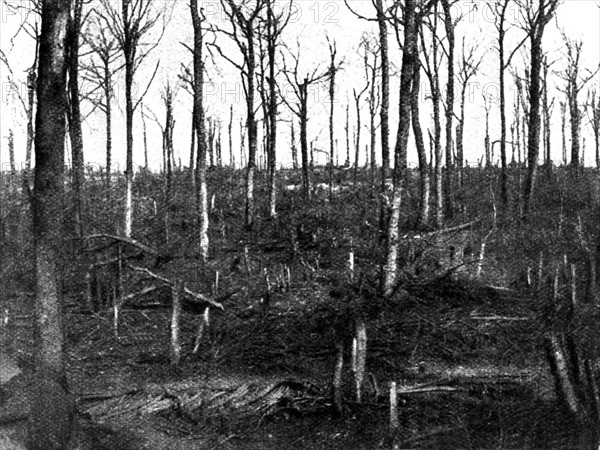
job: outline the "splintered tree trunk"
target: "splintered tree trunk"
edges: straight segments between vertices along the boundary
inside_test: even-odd
[[[66,85],[66,57],[65,50],[67,26],[71,4],[66,0],[47,0],[42,3],[42,26],[40,35],[38,101],[36,121],[35,148],[36,165],[33,202],[34,259],[35,264],[34,345],[35,382],[31,384],[31,401],[28,427],[27,448],[33,450],[58,450],[66,448],[70,437],[73,412],[73,404],[69,394],[65,368],[62,285],[61,280],[62,254],[63,184],[65,117],[67,112]]]
[[[23,172],[23,192],[29,196],[30,192],[30,181],[31,159],[32,149],[34,141],[34,105],[36,86],[37,81],[36,68],[32,67],[29,71],[27,79],[28,80],[27,87],[28,96],[27,98],[28,102],[27,115],[27,130],[26,153],[25,168]]]
[[[13,130],[9,129],[8,143],[9,157],[9,158],[11,177],[10,183],[12,188],[12,186],[13,180],[16,174],[16,170],[14,150],[14,137]]]
[[[361,403],[362,399],[362,392],[364,381],[366,365],[367,349],[367,334],[365,322],[363,318],[358,318],[356,323],[355,336],[353,340],[352,357],[352,368],[354,373],[354,377],[356,393],[356,399],[357,403]]]
[[[295,131],[294,120],[292,120],[291,123],[291,139],[292,161],[292,166],[294,170],[298,170],[298,159],[296,143],[295,135]]]
[[[416,15],[416,7],[415,0],[406,0],[404,12],[405,27],[404,32],[404,43],[400,84],[399,123],[398,142],[396,148],[394,175],[394,181],[389,224],[387,230],[384,266],[382,268],[381,290],[384,296],[390,296],[393,292],[396,284],[397,272],[397,262],[399,247],[399,226],[401,195],[403,176],[403,167],[401,162],[406,154],[411,120],[411,95],[414,72],[414,65],[418,63]]]
[[[171,288],[172,307],[171,322],[171,365],[178,366],[181,358],[181,350],[182,348],[180,340],[180,327],[182,307],[181,302],[181,296],[183,285],[179,279]]]
[[[228,126],[228,138],[229,160],[229,164],[232,169],[235,165],[233,153],[232,137],[233,121],[233,105],[230,105],[230,118]]]
[[[301,91],[300,106],[300,137],[301,149],[302,171],[302,177],[303,193],[305,200],[309,200],[311,191],[309,172],[308,147],[307,134],[307,124],[308,120],[307,113],[307,107],[308,85],[305,79],[305,82],[299,86]]]

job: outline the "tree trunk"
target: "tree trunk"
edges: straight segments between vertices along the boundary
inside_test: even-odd
[[[253,24],[249,22],[246,30],[247,46],[247,96],[246,100],[247,112],[248,142],[248,160],[246,182],[245,226],[247,230],[253,229],[254,221],[254,183],[257,142],[257,123],[255,117],[254,105],[255,89],[255,73],[256,65],[255,58],[254,37]]]
[[[10,180],[10,185],[12,189],[12,184],[16,175],[16,170],[14,150],[14,134],[12,129],[13,128],[9,129],[8,142],[9,160],[11,177]]]
[[[269,100],[268,111],[269,119],[268,124],[269,128],[268,133],[268,153],[269,195],[269,218],[273,219],[277,217],[276,204],[277,193],[276,186],[276,165],[277,125],[278,106],[276,76],[276,43],[277,38],[274,33],[275,23],[272,0],[267,2],[268,26],[267,49],[268,54],[269,76],[268,80],[269,92]]]
[[[420,73],[421,68],[419,63],[415,65],[411,97],[411,115],[413,132],[414,132],[419,164],[420,184],[420,199],[419,224],[422,228],[428,225],[430,208],[429,209],[430,188],[429,170],[425,146],[420,121],[419,103]]]
[[[531,204],[538,161],[540,137],[540,73],[542,61],[542,45],[543,27],[535,30],[531,40],[531,66],[529,82],[529,94],[530,102],[528,124],[528,153],[527,162],[528,164],[524,190],[524,215],[527,216],[531,210]]]
[[[354,182],[356,183],[357,179],[359,163],[360,142],[361,130],[360,99],[361,95],[356,93],[356,90],[354,90],[354,95],[356,111],[356,118],[357,122],[355,136],[355,150],[354,173]]]
[[[444,20],[446,35],[448,41],[447,46],[448,57],[446,97],[446,126],[445,130],[446,144],[445,152],[446,156],[445,191],[446,214],[448,218],[452,217],[454,212],[453,199],[453,188],[452,184],[453,176],[453,156],[452,152],[453,144],[454,91],[454,50],[455,44],[454,25],[451,14],[450,4],[450,0],[442,0],[441,2],[444,13]]]
[[[233,154],[232,136],[233,120],[233,105],[230,105],[230,118],[228,126],[228,138],[229,160],[229,164],[231,168],[235,168],[235,160]]]
[[[571,166],[575,168],[579,167],[580,163],[580,142],[581,138],[580,134],[581,126],[581,116],[577,99],[577,79],[569,80],[568,98],[570,118],[571,140]]]
[[[190,0],[190,7],[194,32],[194,43],[193,66],[194,75],[193,94],[194,107],[193,108],[194,115],[193,119],[197,135],[198,148],[196,170],[196,182],[197,208],[199,228],[199,241],[200,255],[203,265],[208,258],[209,244],[208,229],[209,225],[208,208],[207,176],[206,169],[206,155],[207,151],[205,125],[205,113],[203,101],[204,72],[202,22],[205,20],[204,15],[200,16],[197,0]]]
[[[442,183],[442,162],[441,139],[440,106],[440,98],[439,81],[436,73],[434,75],[434,85],[432,91],[432,96],[434,123],[434,157],[435,161],[434,166],[434,196],[435,208],[434,219],[436,228],[441,228],[443,224],[443,206]]]
[[[34,105],[37,79],[36,68],[32,67],[29,71],[27,79],[28,105],[27,114],[27,132],[25,168],[23,172],[23,189],[29,198],[30,190],[30,181],[31,161],[32,149],[34,141]]]
[[[295,134],[295,130],[294,121],[292,118],[291,125],[291,143],[293,171],[298,169],[298,159],[296,143]]]
[[[349,168],[350,166],[350,146],[349,125],[349,106],[350,108],[349,102],[346,106],[346,122],[345,126],[346,142],[346,154],[345,167]]]
[[[504,207],[508,204],[508,186],[506,148],[506,110],[505,87],[505,73],[504,50],[504,30],[502,27],[499,38],[499,66],[500,111],[500,128],[501,133],[500,142],[501,172],[500,180],[501,188],[501,202]],[[504,12],[501,19],[502,23],[504,20]],[[503,22],[500,26],[503,27]]]
[[[68,59],[68,64],[69,80],[68,84],[69,98],[69,129],[71,144],[72,157],[74,208],[74,219],[76,232],[79,237],[83,236],[83,226],[82,222],[83,206],[82,192],[83,188],[84,176],[83,144],[81,123],[80,98],[78,81],[79,65],[79,39],[81,34],[82,24],[82,12],[83,0],[75,0],[73,3],[73,15],[69,22],[67,43],[69,52]]]
[[[311,191],[309,172],[308,147],[307,134],[307,121],[308,123],[307,110],[308,84],[307,80],[299,86],[300,96],[300,139],[301,149],[302,173],[303,193],[305,200],[309,200]]]
[[[110,207],[110,199],[111,195],[110,190],[111,185],[112,143],[112,119],[111,96],[111,74],[108,59],[104,63],[105,84],[104,87],[106,102],[105,117],[106,115],[106,177],[107,203]]]
[[[383,0],[376,0],[377,18],[379,33],[381,60],[381,110],[380,114],[381,132],[382,160],[382,179],[385,180],[388,171],[390,167],[389,142],[389,72],[388,49],[387,26],[387,20],[383,5]],[[386,188],[382,184],[382,189]]]
[[[125,58],[125,88],[126,110],[126,167],[125,174],[126,186],[125,209],[125,218],[124,235],[131,238],[133,218],[133,116],[134,110],[132,92],[133,82],[133,78],[135,67],[135,47],[131,29],[124,29],[124,35],[123,50]],[[131,14],[130,9],[131,5],[130,0],[122,0],[122,20],[124,24],[130,23]]]
[[[384,296],[390,296],[395,288],[397,276],[397,261],[399,246],[399,223],[402,185],[403,181],[403,171],[404,167],[401,163],[403,156],[406,154],[411,120],[411,95],[414,72],[414,67],[418,62],[417,42],[416,9],[415,0],[405,0],[404,15],[404,43],[400,83],[399,124],[398,142],[396,148],[394,175],[394,182],[389,223],[386,238],[385,260],[382,270],[381,290]]]
[[[34,348],[35,380],[32,384],[31,407],[28,427],[27,448],[38,450],[65,449],[70,438],[73,412],[73,404],[68,391],[65,368],[62,283],[62,273],[63,180],[65,125],[65,116],[67,112],[66,83],[66,37],[70,3],[65,0],[47,0],[42,3],[42,25],[40,38],[38,100],[36,120],[35,147],[36,164],[33,203],[34,259],[35,263]]]

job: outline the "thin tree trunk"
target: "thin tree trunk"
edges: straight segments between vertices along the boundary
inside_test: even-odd
[[[32,149],[34,141],[34,106],[37,78],[35,66],[31,68],[30,67],[27,79],[28,106],[27,113],[27,130],[26,153],[25,168],[23,172],[23,189],[29,198],[30,196],[30,187],[31,183],[30,179],[31,163]]]
[[[415,65],[414,73],[411,97],[411,115],[413,132],[415,136],[415,140],[419,164],[420,184],[420,199],[419,224],[422,228],[428,225],[430,208],[429,206],[430,192],[430,187],[429,170],[425,146],[420,121],[419,103],[420,73],[421,68],[419,63]]]
[[[75,0],[73,3],[73,15],[69,23],[68,42],[68,47],[69,51],[68,62],[69,80],[68,84],[69,98],[69,130],[71,143],[73,175],[74,213],[75,228],[79,237],[83,236],[83,226],[82,222],[83,206],[83,201],[82,197],[83,193],[84,171],[83,146],[81,122],[79,84],[78,78],[79,68],[79,41],[82,25],[82,12],[83,0]]]
[[[229,164],[232,169],[235,165],[233,153],[232,137],[233,119],[233,105],[230,105],[230,118],[228,126],[228,145],[230,161]]]
[[[126,111],[126,168],[125,173],[126,187],[125,210],[125,218],[124,235],[131,238],[133,218],[133,116],[134,110],[132,92],[133,82],[133,78],[135,67],[135,51],[134,38],[131,28],[123,30],[124,40],[122,47],[125,58],[125,89]],[[130,0],[122,0],[122,22],[125,24],[130,24],[131,14],[131,5]]]
[[[454,26],[455,28],[451,14],[450,0],[442,0],[441,2],[444,13],[444,21],[447,40],[447,55],[448,59],[447,64],[446,110],[446,126],[445,131],[446,143],[445,152],[446,156],[445,193],[446,213],[448,218],[452,218],[454,212],[452,179],[453,181],[453,157],[452,153],[453,143],[454,91],[454,49],[455,45]]]
[[[404,10],[404,43],[400,83],[399,124],[398,142],[396,148],[394,175],[394,182],[389,223],[386,238],[385,261],[382,269],[381,290],[384,296],[390,296],[395,288],[397,276],[397,262],[399,247],[399,226],[401,195],[403,180],[403,166],[401,162],[407,150],[411,119],[411,95],[414,72],[414,67],[418,62],[416,15],[416,5],[414,0],[406,0]]]
[[[193,71],[194,71],[193,97],[194,105],[193,109],[194,115],[193,120],[195,124],[198,145],[196,169],[196,185],[197,207],[199,230],[199,244],[200,256],[203,264],[205,264],[208,257],[209,247],[208,227],[209,227],[207,182],[206,161],[207,148],[206,143],[205,120],[205,112],[203,102],[204,73],[203,50],[203,38],[202,23],[205,19],[204,14],[201,17],[197,0],[190,0],[190,7],[194,33]]]
[[[294,120],[292,120],[291,123],[291,141],[292,159],[293,169],[296,170],[298,169],[298,157],[296,144]]]
[[[389,71],[388,48],[387,25],[387,20],[386,13],[383,6],[383,0],[376,0],[377,18],[378,25],[381,57],[381,110],[380,114],[381,130],[382,162],[382,180],[385,180],[390,166],[389,141]],[[382,181],[382,189],[385,190],[385,188]]]

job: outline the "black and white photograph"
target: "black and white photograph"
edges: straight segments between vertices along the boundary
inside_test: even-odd
[[[600,0],[0,0],[0,450],[505,450],[600,450]]]

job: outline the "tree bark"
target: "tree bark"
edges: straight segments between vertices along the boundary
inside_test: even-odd
[[[387,20],[383,5],[383,0],[376,0],[377,18],[378,25],[381,57],[381,110],[380,114],[381,128],[382,167],[382,180],[386,179],[390,166],[389,141],[389,66],[388,51]],[[382,190],[385,191],[384,181],[382,181]]]
[[[207,148],[206,143],[205,120],[205,113],[203,101],[204,72],[203,49],[203,37],[202,24],[205,18],[199,14],[198,0],[190,0],[190,7],[194,32],[193,73],[194,71],[193,90],[193,111],[194,115],[193,119],[197,135],[198,149],[197,153],[196,174],[196,188],[198,223],[199,223],[199,241],[200,255],[203,265],[208,258],[209,244],[208,230],[209,224],[206,161]]]
[[[69,131],[71,144],[73,179],[74,220],[76,232],[79,237],[83,236],[83,226],[82,222],[83,206],[82,192],[83,188],[84,174],[83,143],[81,121],[79,83],[79,50],[80,46],[79,41],[83,24],[82,19],[82,14],[83,0],[73,0],[73,13],[69,22],[67,42],[68,50],[68,67],[69,79],[68,83],[69,101]]]
[[[430,195],[430,184],[429,169],[423,135],[420,123],[419,101],[420,77],[420,64],[415,65],[411,97],[411,115],[413,132],[415,136],[415,141],[419,163],[420,185],[420,195],[419,226],[424,227],[428,226],[430,209],[429,205]]]
[[[66,74],[67,69],[66,40],[70,3],[66,0],[47,0],[42,3],[42,23],[40,41],[38,100],[36,119],[35,148],[36,165],[33,202],[34,255],[35,267],[34,344],[35,381],[32,385],[31,407],[28,427],[27,448],[38,450],[65,449],[70,438],[73,409],[66,378],[63,319],[62,274],[63,179],[65,124],[67,109],[66,89],[67,85]]]
[[[524,189],[524,208],[523,213],[526,218],[531,211],[531,204],[533,193],[539,153],[540,133],[540,98],[541,94],[540,85],[541,80],[540,75],[543,59],[542,40],[545,27],[554,15],[558,4],[558,0],[544,0],[539,3],[536,11],[528,11],[531,18],[528,31],[530,40],[530,62],[531,66],[529,76],[529,104],[527,153],[527,160],[528,164]]]
[[[453,156],[452,152],[453,146],[453,128],[454,106],[454,50],[455,46],[454,25],[451,14],[450,0],[442,0],[441,2],[444,13],[444,22],[447,40],[448,40],[447,48],[448,56],[447,66],[446,113],[445,133],[446,141],[445,151],[446,157],[445,190],[445,199],[446,215],[449,219],[454,215],[453,196],[453,188],[452,184],[453,176]]]
[[[414,72],[414,67],[418,62],[417,42],[416,9],[415,0],[405,0],[404,11],[404,43],[400,83],[399,124],[398,142],[396,148],[394,175],[394,184],[391,205],[390,218],[386,236],[385,262],[382,268],[381,289],[384,296],[391,296],[396,286],[397,272],[397,261],[399,246],[399,220],[404,167],[401,162],[403,157],[406,153],[409,135],[411,119],[411,95]]]

